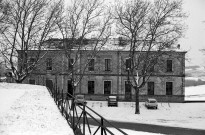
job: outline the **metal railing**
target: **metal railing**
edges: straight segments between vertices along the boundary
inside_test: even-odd
[[[48,89],[55,102],[59,109],[62,115],[63,116],[64,116],[67,121],[67,122],[71,127],[73,130],[75,135],[85,135],[88,131],[90,135],[95,135],[100,132],[100,135],[106,135],[110,134],[111,135],[116,135],[110,129],[110,128],[115,130],[116,133],[117,131],[117,135],[129,135],[126,133],[118,128],[107,120],[102,116],[92,109],[85,104],[87,103],[82,103],[81,105],[74,102],[76,100],[75,97],[67,93],[66,96],[63,94],[63,89],[61,93],[60,91],[56,89],[53,91],[52,91]],[[92,123],[96,123],[93,125],[97,125],[97,128],[93,130],[91,130],[91,127]],[[86,130],[86,126],[87,128],[89,130]]]

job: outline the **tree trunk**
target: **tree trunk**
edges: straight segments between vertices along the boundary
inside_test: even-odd
[[[140,114],[139,103],[139,88],[137,86],[135,89],[135,114]]]

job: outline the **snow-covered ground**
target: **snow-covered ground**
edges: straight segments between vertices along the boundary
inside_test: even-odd
[[[197,129],[201,129],[205,130],[205,102],[199,103],[159,103],[158,109],[156,110],[152,109],[148,109],[145,107],[143,102],[140,102],[140,115],[138,115],[134,114],[135,110],[135,103],[133,102],[119,102],[119,103],[118,107],[107,107],[107,103],[105,100],[104,102],[100,101],[88,101],[88,106],[90,107],[107,119],[110,120],[125,122],[141,123],[150,124],[169,126],[188,128]],[[196,101],[201,100],[205,101],[205,85],[200,85],[202,86],[189,87],[185,88],[185,96],[187,101]]]
[[[0,83],[0,134],[3,135],[42,135],[40,134],[47,135],[73,135],[73,131],[69,126],[66,121],[61,115],[59,111],[54,102],[50,96],[45,86],[39,86],[23,84],[16,84]]]
[[[178,127],[197,129],[201,129],[205,130],[205,103],[169,103],[171,104],[165,103],[159,103],[158,109],[157,110],[153,109],[148,109],[145,107],[143,102],[140,102],[140,114],[138,115],[134,114],[135,112],[135,103],[131,102],[119,102],[119,106],[117,107],[107,107],[107,102],[104,102],[88,101],[88,106],[90,107],[97,112],[107,119],[110,120],[125,122],[140,123],[159,125]]]
[[[66,121],[61,115],[58,109],[53,100],[50,96],[47,90],[44,86],[40,86],[21,84],[22,85],[16,84],[0,83],[0,135],[16,135],[29,134],[33,135],[44,134],[55,135],[62,134],[73,134],[71,129],[68,125]],[[107,107],[107,101],[88,101],[88,106],[90,107],[107,119],[117,121],[137,123],[143,123],[160,125],[180,127],[190,128],[197,129],[201,129],[205,130],[205,103],[159,103],[159,110],[149,109],[149,110],[145,107],[143,102],[140,103],[140,109],[141,113],[138,115],[134,114],[135,108],[135,102],[119,102],[119,107]],[[199,86],[195,87],[190,87],[185,89],[186,96],[187,100],[193,100],[191,95],[201,95],[205,94],[205,86]],[[150,135],[154,133],[131,131],[133,130],[121,129],[130,135],[138,134],[141,135]],[[118,132],[113,129],[111,129],[116,135]],[[98,127],[92,126],[93,131]],[[196,97],[203,99],[203,96]]]
[[[205,85],[198,85],[200,86],[196,86],[186,87],[185,90],[185,101],[205,101]]]
[[[73,131],[68,125],[65,119],[61,115],[58,109],[53,100],[47,91],[46,87],[42,86],[23,84],[0,83],[0,135],[39,135],[43,134],[44,135],[73,135]],[[158,135],[153,133],[133,131],[131,130],[123,129],[127,134],[132,135],[136,134],[141,135]],[[119,132],[114,129],[110,129],[113,133],[117,135]],[[95,130],[98,128],[95,126],[91,126],[91,130]],[[88,128],[86,135],[89,135]],[[100,132],[96,134],[98,135]]]

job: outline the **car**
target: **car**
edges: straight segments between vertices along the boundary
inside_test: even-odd
[[[87,103],[85,99],[84,95],[76,95],[75,98],[74,103],[78,105],[86,105]]]
[[[148,98],[145,102],[145,106],[149,109],[150,108],[158,109],[158,104],[156,99],[152,98]]]
[[[108,100],[107,98],[108,102],[108,107],[111,106],[118,106],[117,96],[108,96]]]

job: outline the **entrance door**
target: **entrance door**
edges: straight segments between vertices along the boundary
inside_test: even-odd
[[[46,80],[46,87],[48,87],[52,92],[53,88],[53,84],[52,80]]]
[[[125,100],[131,100],[132,99],[131,94],[131,83],[130,85],[128,81],[125,81]]]
[[[72,87],[72,81],[70,80],[67,81],[68,82],[68,85],[67,86],[69,86],[67,88],[68,93],[70,93],[68,94],[69,97],[72,97],[70,95],[73,95],[73,87]],[[71,94],[69,95],[69,94]]]

